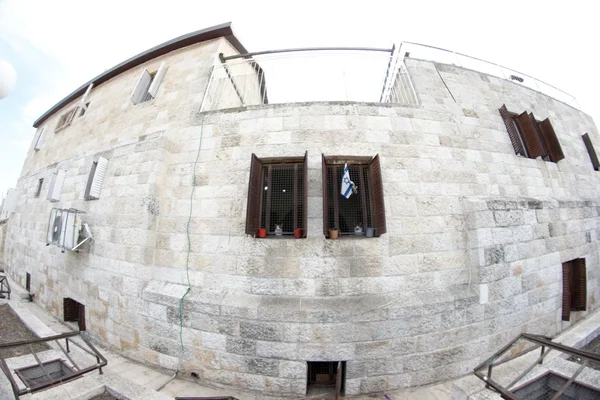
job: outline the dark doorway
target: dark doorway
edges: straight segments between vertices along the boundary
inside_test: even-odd
[[[336,361],[332,362],[308,362],[307,383],[307,396],[328,395],[335,395],[337,397],[344,393],[345,374],[346,362],[344,361]]]
[[[85,306],[70,298],[63,298],[64,306],[64,321],[69,322],[77,322],[79,330],[82,331],[86,331],[85,312]]]
[[[26,273],[26,290],[29,294],[31,291],[31,277],[30,273]]]

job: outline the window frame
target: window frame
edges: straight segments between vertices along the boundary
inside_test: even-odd
[[[64,129],[69,126],[72,122],[79,107],[76,106],[61,115],[58,121],[54,131],[56,133]]]
[[[385,213],[385,205],[380,161],[379,154],[373,156],[336,156],[326,155],[322,153],[323,217],[323,234],[329,239],[329,229],[339,229],[339,208],[337,206],[339,199],[338,187],[337,182],[333,182],[333,193],[338,195],[334,200],[334,213],[338,213],[334,218],[336,222],[334,228],[330,228],[329,223],[329,190],[328,173],[331,167],[342,166],[347,163],[349,167],[360,166],[368,166],[369,180],[369,192],[361,191],[361,206],[363,209],[363,215],[366,215],[366,196],[369,196],[369,202],[371,209],[372,228],[375,228],[375,238],[387,232]],[[350,236],[355,233],[343,232],[339,234]],[[364,177],[359,187],[364,187]],[[366,234],[358,237],[367,238]],[[363,226],[364,230],[369,226]]]
[[[307,238],[307,176],[308,152],[306,151],[304,157],[282,157],[260,158],[252,153],[248,190],[247,209],[245,233],[256,238],[259,227],[267,229],[267,237],[276,237],[274,232],[269,232],[271,206],[270,201],[272,192],[268,191],[269,195],[265,200],[264,196],[263,183],[263,168],[283,165],[295,165],[293,191],[293,201],[295,205],[293,208],[293,229],[302,228],[303,230],[302,238]],[[300,226],[298,199],[302,196],[302,226]],[[263,201],[266,201],[265,221],[262,220],[262,215]],[[277,237],[294,237],[293,233],[286,232]],[[302,181],[298,179],[298,169],[303,168]],[[302,194],[298,194],[298,190],[300,183],[302,186]],[[271,168],[269,168],[269,175],[268,179],[271,179]],[[272,187],[268,182],[267,187]]]
[[[41,196],[41,194],[43,186],[44,178],[39,178],[38,181],[37,190],[36,188],[35,196],[33,196],[37,198]]]
[[[165,62],[162,62],[156,71],[150,72],[145,68],[142,73],[137,82],[130,97],[133,103],[137,105],[138,104],[146,102],[156,98],[157,94],[166,74],[168,67]]]

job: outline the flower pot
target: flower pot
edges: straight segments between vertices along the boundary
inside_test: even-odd
[[[330,240],[331,239],[338,239],[339,235],[339,230],[337,229],[329,229],[328,231]]]
[[[295,239],[296,238],[301,238],[303,237],[304,229],[302,228],[295,228],[293,234]]]
[[[264,228],[258,228],[257,231],[257,237],[262,238],[266,238],[267,234],[267,230]]]
[[[369,237],[374,237],[375,235],[375,228],[371,228],[370,227],[366,228],[366,236]]]

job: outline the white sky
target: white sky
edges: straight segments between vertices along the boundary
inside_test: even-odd
[[[12,95],[0,101],[0,193],[15,185],[34,132],[31,126],[34,120],[63,97],[97,74],[146,49],[182,34],[232,20],[235,34],[250,51],[295,47],[330,46],[357,46],[390,47],[393,42],[412,41],[446,48],[505,65],[548,82],[576,96],[583,110],[600,121],[600,80],[597,73],[600,51],[597,44],[597,18],[600,6],[592,1],[510,1],[496,2],[472,1],[346,1],[306,0],[293,3],[278,1],[228,1],[216,2],[171,0],[167,2],[132,0],[0,0],[0,59],[8,59],[17,69],[18,83]]]

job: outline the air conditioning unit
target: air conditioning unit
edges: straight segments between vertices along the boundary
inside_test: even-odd
[[[77,251],[82,244],[93,239],[88,226],[82,223],[82,216],[85,212],[74,209],[65,209],[53,208],[50,213],[47,231],[47,236],[46,245],[55,245],[61,248],[61,252],[70,251]]]

